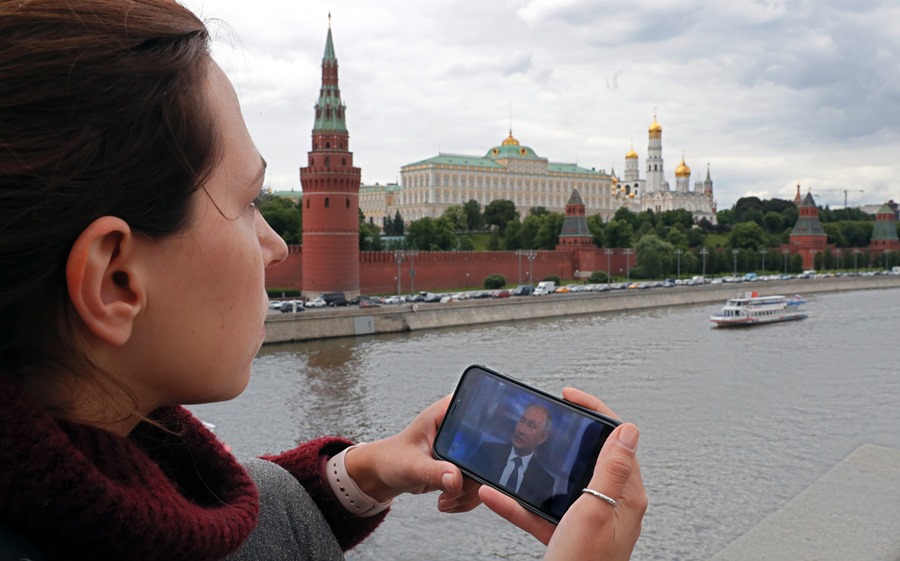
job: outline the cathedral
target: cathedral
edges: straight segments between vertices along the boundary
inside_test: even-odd
[[[637,202],[636,211],[651,210],[658,213],[672,210],[683,209],[690,211],[696,222],[704,218],[715,225],[716,221],[716,204],[713,192],[713,184],[708,167],[705,180],[695,182],[692,190],[690,186],[691,168],[686,164],[684,156],[675,170],[676,184],[673,191],[664,174],[664,160],[662,154],[662,127],[654,116],[653,122],[648,128],[649,141],[644,180],[640,178],[638,154],[632,149],[626,154],[624,175],[622,180],[618,182],[618,189],[629,197],[633,195]]]

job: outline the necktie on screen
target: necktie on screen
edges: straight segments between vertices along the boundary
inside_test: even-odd
[[[518,487],[519,482],[520,470],[522,464],[522,460],[518,455],[513,458],[514,467],[509,476],[504,484],[505,487],[516,492]]]

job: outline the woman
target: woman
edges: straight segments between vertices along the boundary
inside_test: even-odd
[[[264,268],[285,258],[287,248],[254,207],[267,165],[249,138],[232,85],[210,57],[207,30],[192,13],[170,0],[0,1],[0,480],[0,520],[4,536],[48,559],[334,559],[360,542],[379,524],[395,495],[440,490],[439,510],[463,513],[482,503],[548,545],[547,559],[627,559],[639,534],[646,500],[635,455],[638,433],[634,425],[621,425],[605,445],[590,486],[617,500],[618,507],[584,495],[555,528],[503,495],[465,480],[454,465],[432,459],[431,442],[448,400],[431,405],[397,436],[361,446],[330,436],[240,466],[182,405],[231,399],[246,388],[253,358],[263,341],[267,300],[264,288]],[[608,414],[613,413],[594,397],[568,388],[565,398]]]

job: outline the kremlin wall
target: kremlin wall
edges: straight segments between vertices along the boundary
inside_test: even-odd
[[[349,298],[362,294],[382,294],[482,287],[487,275],[503,275],[509,284],[534,284],[552,274],[564,280],[587,278],[593,271],[604,271],[613,276],[627,276],[637,261],[631,248],[595,248],[586,221],[586,214],[599,214],[608,220],[618,208],[625,207],[636,212],[649,209],[659,212],[681,208],[691,211],[695,219],[706,218],[715,223],[713,186],[708,169],[706,179],[689,189],[690,170],[683,158],[676,171],[676,189],[671,191],[663,173],[661,125],[654,119],[650,127],[646,179],[639,179],[637,155],[633,149],[626,155],[626,177],[569,164],[552,163],[521,144],[511,135],[483,157],[442,155],[403,167],[404,186],[361,190],[361,168],[354,167],[345,113],[338,84],[338,65],[329,24],[322,64],[322,85],[316,106],[311,150],[300,174],[303,196],[303,246],[291,246],[286,260],[267,269],[266,286],[272,289],[300,289],[305,298],[328,292],[342,292]],[[517,207],[545,206],[552,210],[561,209],[565,195],[565,219],[555,251],[360,252],[358,224],[360,209],[372,223],[400,211],[405,220],[440,215],[448,205],[461,204],[473,198],[484,204],[499,198],[513,200]],[[802,256],[804,269],[814,269],[815,255],[826,251],[827,239],[811,194],[800,200],[799,187],[796,202],[801,214],[783,250]],[[878,212],[871,247],[859,249],[877,252],[900,251],[893,211],[886,204]]]

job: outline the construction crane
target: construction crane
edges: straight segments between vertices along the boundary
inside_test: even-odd
[[[844,209],[848,208],[848,192],[855,192],[864,193],[865,191],[861,189],[818,189],[818,191],[835,192],[842,192],[844,195]]]
[[[851,190],[845,189],[843,190],[844,196],[844,209],[848,208],[848,192],[851,191],[855,192],[864,193],[865,191],[861,189],[857,190]]]

